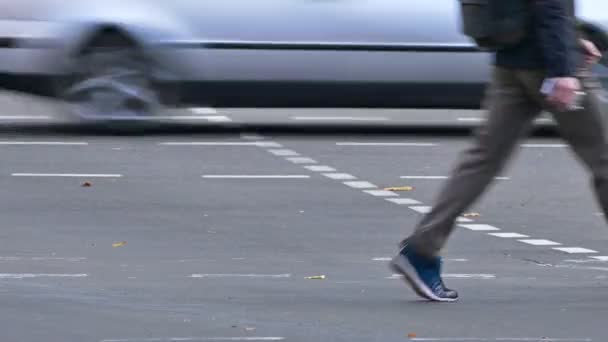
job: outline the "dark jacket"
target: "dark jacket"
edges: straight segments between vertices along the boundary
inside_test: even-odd
[[[554,77],[573,76],[580,59],[574,12],[574,0],[530,0],[532,12],[529,28],[529,34],[525,39],[515,46],[497,52],[495,58],[495,65],[503,67],[526,69],[544,69],[548,77]]]

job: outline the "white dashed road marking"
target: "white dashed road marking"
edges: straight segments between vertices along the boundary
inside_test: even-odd
[[[536,246],[546,246],[561,245],[561,243],[555,242],[550,240],[542,239],[525,239],[523,240],[517,240],[519,241],[528,244]]]
[[[505,238],[528,238],[529,236],[523,234],[510,232],[507,232],[503,233],[488,233],[488,235],[491,235],[496,237]]]
[[[407,198],[388,198],[385,200],[399,205],[412,205],[421,204],[421,202],[413,199]]]
[[[426,214],[431,212],[432,208],[429,206],[412,206],[409,208],[419,213]]]
[[[105,339],[99,342],[193,342],[216,341],[282,341],[286,339],[283,337],[170,337],[168,338],[146,338],[124,339]]]
[[[597,251],[589,249],[577,247],[555,247],[554,250],[562,251],[571,254],[589,254],[598,253]]]
[[[369,182],[365,181],[345,181],[347,182],[343,182],[343,184],[356,189],[362,189],[377,188],[377,186]]]
[[[189,278],[290,278],[292,274],[192,274]]]
[[[334,172],[337,170],[329,166],[321,165],[311,165],[309,166],[305,166],[305,168],[311,171],[318,172]]]
[[[317,164],[317,161],[307,157],[299,156],[297,157],[287,157],[286,160],[296,164],[304,164],[303,167],[310,171],[317,172],[324,172],[323,175],[331,179],[341,181],[345,185],[376,197],[385,197],[386,201],[399,205],[407,205],[410,209],[422,214],[428,214],[433,207],[424,205],[420,201],[410,198],[402,198],[396,193],[392,191],[377,189],[377,186],[367,181],[354,181],[358,178],[350,174],[338,172],[335,168],[325,165],[305,165],[308,164]],[[460,227],[473,231],[492,232],[487,235],[507,239],[518,239],[517,241],[531,245],[538,246],[559,246],[563,244],[554,241],[543,239],[530,239],[528,235],[512,232],[496,232],[502,229],[488,224],[474,224],[469,222],[476,222],[473,219],[462,216],[456,219]],[[398,146],[421,147],[430,147],[439,146],[438,144],[422,142],[337,142],[336,146]],[[599,253],[596,251],[580,247],[553,248],[553,250],[572,254]],[[447,179],[449,176],[433,176],[407,175],[399,177],[402,179],[419,179],[440,180]],[[521,147],[554,148],[568,147],[564,144],[521,144]],[[608,261],[608,256],[601,256],[591,257],[597,260]],[[277,153],[276,150],[266,149],[271,153],[278,155],[284,154],[289,155],[292,153]],[[495,177],[496,180],[510,180],[510,177]]]
[[[363,192],[367,193],[373,196],[380,197],[388,197],[397,196],[399,195],[395,193],[390,191],[384,190],[363,190]]]
[[[45,274],[23,273],[0,273],[0,279],[14,279],[37,278],[81,278],[88,277],[88,274]]]
[[[315,164],[318,162],[314,160],[315,159],[304,157],[289,157],[291,158],[287,158],[287,160],[295,164]]]
[[[324,173],[323,175],[331,179],[336,180],[349,180],[356,179],[356,177],[350,174],[344,173]]]
[[[299,156],[299,153],[296,152],[292,150],[286,149],[273,149],[267,151],[277,156]]]
[[[7,256],[0,257],[0,262],[21,261],[58,261],[79,262],[87,260],[85,257],[27,257]]]
[[[65,177],[88,178],[119,178],[124,177],[120,174],[83,174],[61,173],[12,173],[11,176],[16,177]]]
[[[311,177],[308,175],[202,175],[202,178],[211,179],[307,179]]]
[[[499,228],[486,224],[462,224],[458,226],[474,231],[496,231],[500,230]]]

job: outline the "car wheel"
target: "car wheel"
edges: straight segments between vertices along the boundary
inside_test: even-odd
[[[68,116],[86,122],[101,122],[108,123],[142,121],[158,115],[163,109],[159,93],[151,76],[153,72],[151,64],[137,48],[127,46],[123,47],[98,47],[90,48],[84,53],[77,57],[74,70],[68,78],[63,80],[60,91],[60,95],[67,105]]]

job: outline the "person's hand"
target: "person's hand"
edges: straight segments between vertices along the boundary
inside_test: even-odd
[[[586,67],[590,67],[597,63],[602,57],[602,55],[593,42],[589,41],[590,40],[581,39],[581,44],[584,52],[584,56]]]
[[[547,100],[552,104],[559,110],[568,110],[572,104],[576,96],[576,92],[581,89],[581,85],[578,79],[573,77],[561,77],[555,79],[556,82],[552,92],[548,97]]]

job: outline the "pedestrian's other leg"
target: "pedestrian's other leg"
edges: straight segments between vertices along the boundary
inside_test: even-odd
[[[588,73],[581,76],[581,82],[587,95],[583,103],[583,109],[569,112],[554,112],[553,115],[558,124],[561,135],[568,142],[576,156],[582,161],[591,173],[596,197],[604,213],[606,218],[608,218],[608,143],[606,135],[606,128],[601,107],[601,102],[597,93],[601,90],[601,84]]]

